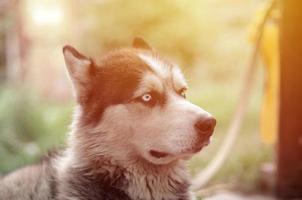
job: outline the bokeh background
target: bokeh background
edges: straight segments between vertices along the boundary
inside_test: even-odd
[[[189,83],[188,99],[210,112],[218,119],[218,125],[211,145],[193,158],[188,165],[193,176],[208,164],[224,140],[226,131],[233,115],[246,70],[247,64],[254,45],[253,37],[257,13],[263,8],[264,0],[181,0],[141,1],[129,0],[20,0],[16,1],[0,0],[0,174],[5,174],[15,169],[38,160],[49,149],[63,147],[71,120],[72,109],[75,104],[71,94],[71,88],[66,75],[62,52],[62,45],[70,44],[91,57],[99,56],[112,49],[130,46],[135,36],[141,36],[153,46],[160,53],[176,61],[182,68]],[[260,61],[256,74],[250,101],[242,129],[229,157],[223,167],[211,182],[212,185],[228,184],[237,189],[248,192],[258,190],[260,186],[260,169],[262,164],[274,160],[274,145],[262,142],[259,132],[259,119],[264,82],[263,67]]]

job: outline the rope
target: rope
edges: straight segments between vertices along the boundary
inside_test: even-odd
[[[237,106],[232,120],[229,127],[226,138],[224,142],[209,165],[194,178],[192,188],[196,191],[208,184],[208,183],[222,166],[226,160],[238,136],[242,123],[242,122],[247,110],[249,99],[250,99],[253,80],[256,70],[257,58],[263,34],[263,30],[266,23],[273,9],[276,4],[276,0],[272,0],[270,3],[268,8],[258,29],[256,37],[256,42],[254,47],[249,61],[247,67],[247,69],[243,85],[239,98],[239,101]]]

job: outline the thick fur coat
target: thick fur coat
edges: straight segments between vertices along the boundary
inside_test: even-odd
[[[135,38],[132,48],[116,50],[107,54],[96,60],[88,58],[81,54],[72,47],[66,45],[63,50],[68,73],[72,83],[77,103],[66,148],[48,155],[39,163],[13,172],[0,180],[0,200],[10,200],[190,200],[195,199],[190,190],[190,178],[187,172],[185,161],[208,144],[216,123],[215,119],[208,113],[185,99],[185,92],[187,85],[179,68],[175,65],[162,58],[140,38]]]

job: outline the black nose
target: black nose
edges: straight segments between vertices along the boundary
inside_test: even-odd
[[[201,118],[196,122],[195,127],[199,134],[212,134],[214,130],[216,123],[216,119],[212,117],[203,117]]]

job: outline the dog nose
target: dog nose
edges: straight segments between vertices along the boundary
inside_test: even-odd
[[[199,134],[212,134],[216,125],[216,119],[212,117],[203,117],[199,119],[198,120],[195,125],[195,127]]]

